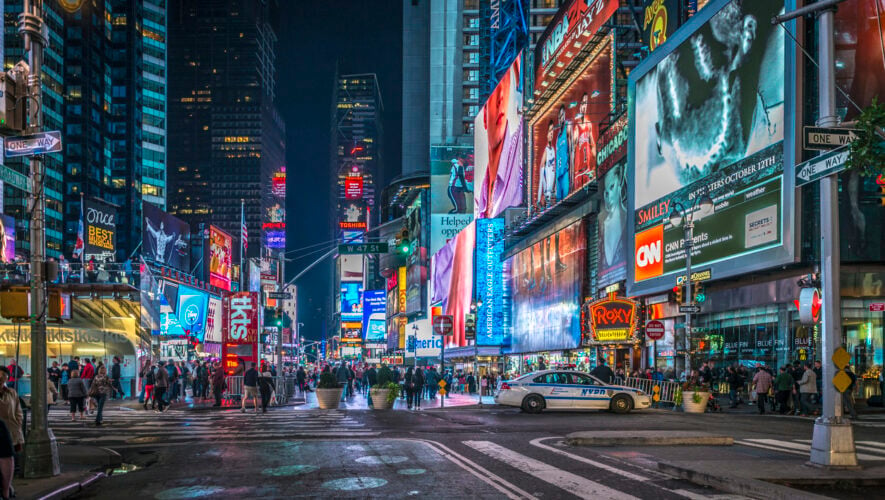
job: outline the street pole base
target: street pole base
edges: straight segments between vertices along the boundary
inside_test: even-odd
[[[815,420],[809,465],[829,469],[859,469],[853,435],[853,429],[851,424],[841,419],[828,420],[822,417]]]
[[[51,429],[46,429],[46,433],[31,431],[24,446],[24,460],[22,469],[25,478],[43,478],[52,476],[56,476],[60,474],[60,467],[57,442]]]

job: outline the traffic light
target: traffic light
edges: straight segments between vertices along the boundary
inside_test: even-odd
[[[402,228],[400,232],[396,235],[396,252],[402,255],[408,255],[411,250],[411,246],[409,238],[409,232],[406,228]]]
[[[677,285],[672,288],[673,298],[673,302],[678,304],[682,304],[683,300],[683,288],[681,285]]]
[[[692,298],[693,302],[697,304],[701,304],[705,302],[706,298],[704,286],[702,282],[693,282],[692,285]]]
[[[476,332],[476,314],[467,313],[465,316],[465,323],[464,327],[466,339],[471,339],[475,338]]]
[[[879,202],[880,206],[885,207],[885,175],[881,174],[877,176],[877,182]]]
[[[278,310],[275,314],[275,325],[279,327],[282,327],[283,323],[282,314],[282,312]]]
[[[27,84],[29,72],[28,65],[20,61],[14,68],[6,72],[0,72],[0,127],[19,132],[24,131],[26,116],[25,110],[27,105],[28,88]]]

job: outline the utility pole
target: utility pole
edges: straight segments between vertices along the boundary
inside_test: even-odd
[[[280,324],[278,325],[277,342],[277,357],[278,361],[277,370],[278,374],[282,374],[283,363],[282,350],[282,341],[283,329],[285,322],[283,319],[284,315],[283,305],[284,299],[277,299],[277,308]],[[285,293],[286,284],[285,279],[285,256],[284,252],[280,251],[279,256],[279,274],[280,292]]]
[[[47,411],[47,348],[46,325],[47,314],[45,265],[45,173],[41,155],[30,156],[30,171],[33,182],[33,192],[31,196],[30,240],[31,300],[31,409],[32,421],[24,449],[25,458],[23,466],[24,475],[31,478],[53,476],[60,474],[57,445],[54,435],[48,426]],[[23,12],[19,16],[19,33],[24,37],[24,47],[28,54],[30,73],[28,80],[29,97],[28,102],[28,133],[38,133],[42,127],[42,96],[41,81],[43,50],[47,40],[42,15],[43,0],[23,0]]]
[[[832,174],[820,179],[820,224],[821,279],[823,291],[821,344],[822,382],[822,403],[821,416],[815,420],[810,458],[811,465],[832,468],[857,468],[857,458],[851,423],[842,417],[842,395],[836,390],[832,380],[837,371],[831,356],[842,346],[841,333],[840,253],[838,199],[838,178]],[[842,0],[821,0],[771,20],[775,25],[812,13],[818,15],[818,42],[819,48],[818,63],[819,115],[817,127],[832,127],[838,124],[835,102],[834,10]]]
[[[683,299],[684,306],[690,306],[693,300],[691,287],[692,279],[692,257],[694,222],[693,220],[694,216],[692,211],[692,215],[686,214],[685,235],[686,263],[685,289]],[[690,380],[692,375],[691,358],[692,318],[692,313],[687,311],[685,315],[684,338],[684,346],[685,350],[684,361],[685,366],[684,371],[684,377],[686,381]]]

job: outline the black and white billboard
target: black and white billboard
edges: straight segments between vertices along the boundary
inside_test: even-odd
[[[189,271],[190,257],[190,228],[188,224],[153,205],[148,203],[143,203],[143,254],[146,260],[184,271]]]

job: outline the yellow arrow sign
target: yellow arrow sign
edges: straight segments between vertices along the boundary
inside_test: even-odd
[[[445,380],[440,380],[438,384],[440,388],[442,388],[446,387],[447,384]]]
[[[439,388],[439,394],[444,396],[446,394],[446,390],[441,388],[440,390]]]
[[[851,383],[851,379],[844,370],[840,370],[833,378],[833,385],[838,391],[843,393],[847,390]]]
[[[850,355],[841,345],[834,353],[831,358],[836,367],[842,370],[850,363],[851,357]]]

